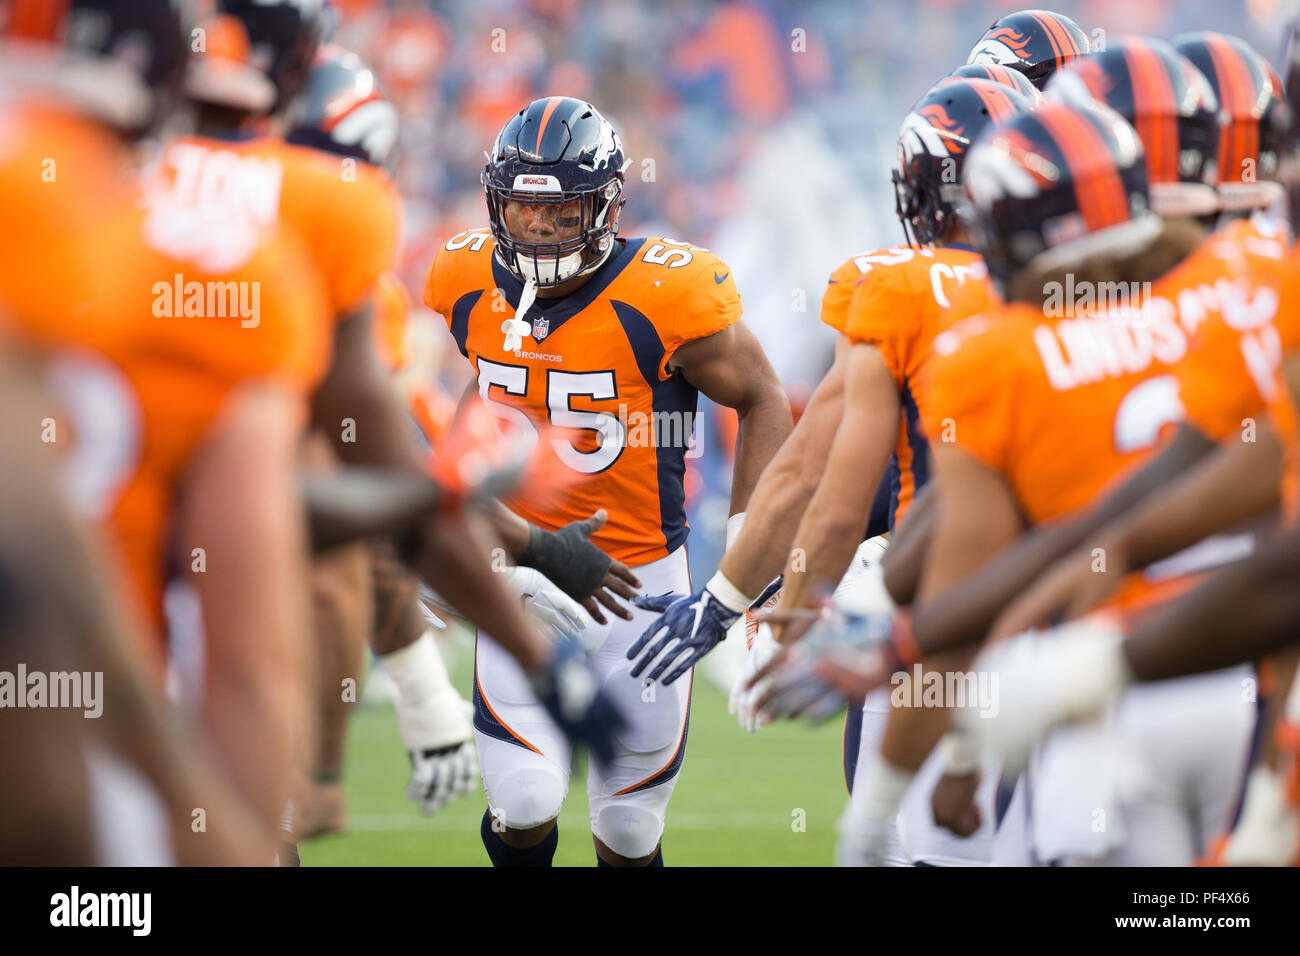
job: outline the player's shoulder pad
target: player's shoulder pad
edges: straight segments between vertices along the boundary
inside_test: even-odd
[[[621,287],[634,289],[638,300],[643,300],[653,311],[652,319],[670,351],[682,342],[718,332],[739,320],[743,310],[740,296],[731,268],[708,249],[664,237],[648,237],[641,240],[628,240],[641,243],[619,278]]]
[[[450,320],[453,306],[464,294],[495,288],[495,282],[492,275],[492,262],[495,250],[494,240],[487,226],[464,230],[448,238],[438,249],[426,275],[423,297],[424,303]]]

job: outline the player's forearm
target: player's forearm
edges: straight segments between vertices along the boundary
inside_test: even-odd
[[[751,497],[765,468],[777,453],[792,431],[792,418],[788,398],[776,377],[770,371],[755,388],[752,398],[736,408],[739,419],[731,492],[730,513],[735,514],[746,511]]]
[[[511,555],[517,559],[522,556],[527,549],[531,539],[531,526],[527,521],[510,510],[498,500],[492,500],[487,510],[487,515],[493,529]]]
[[[312,550],[318,553],[365,538],[390,536],[404,530],[437,505],[439,494],[437,486],[428,476],[405,469],[377,468],[352,465],[333,472],[305,471],[300,475],[300,487],[306,511]]]
[[[756,595],[782,570],[791,547],[799,520],[817,488],[843,408],[842,378],[833,368],[798,423],[765,469],[748,502],[746,523],[720,563],[719,569],[742,593]],[[822,398],[824,387],[833,388],[833,394]],[[833,375],[837,382],[827,384]]]
[[[913,500],[903,519],[895,528],[883,561],[884,584],[892,600],[900,607],[909,606],[914,602],[918,589],[927,549],[934,523],[936,492],[933,486],[926,486]]]
[[[1042,573],[1059,559],[1097,535],[1102,528],[1143,501],[1147,495],[1197,463],[1216,446],[1192,429],[1182,427],[1169,445],[1094,507],[1083,509],[1053,524],[1033,529],[977,573],[948,590],[934,591],[939,596],[917,607],[912,619],[913,637],[921,652],[928,654],[982,641],[1000,613]]]
[[[927,757],[949,726],[950,715],[948,707],[922,706],[891,706],[885,730],[879,746],[881,756],[894,766],[914,772],[919,771]],[[921,663],[923,681],[932,673],[943,674],[969,667],[972,651],[960,650],[928,658]],[[913,701],[916,691],[912,683],[918,674],[913,670],[905,675],[899,688],[905,705]]]
[[[453,516],[443,516],[423,522],[412,564],[424,580],[515,657],[525,670],[536,670],[549,656],[548,645],[524,612],[519,596],[511,591],[501,576],[493,572],[492,549],[499,545],[481,516],[468,512]]]
[[[861,540],[874,493],[867,493],[868,482],[848,483],[836,481],[829,472],[812,499],[798,527],[786,566],[779,611],[812,607],[819,597],[832,592],[847,569]]]
[[[368,308],[340,322],[337,329],[333,363],[313,400],[313,421],[329,437],[342,460],[349,463],[388,466],[415,472],[421,470],[421,460],[410,422],[375,350],[370,313]]]
[[[1127,557],[1129,570],[1137,570],[1277,508],[1283,465],[1283,449],[1272,427],[1261,426],[1254,442],[1227,441],[1201,463],[1159,494],[1148,497],[1129,520],[1121,520],[1120,527],[1109,526],[1100,539],[1115,538]]]
[[[1135,681],[1152,681],[1206,672],[1257,659],[1296,642],[1295,620],[1300,619],[1300,590],[1295,584],[1300,568],[1300,529],[1293,528],[1265,544],[1253,556],[1222,569],[1192,591],[1171,604],[1166,611],[1143,622],[1123,643],[1123,651]]]

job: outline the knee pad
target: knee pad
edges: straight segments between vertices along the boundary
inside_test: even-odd
[[[636,804],[620,800],[601,807],[594,815],[593,832],[606,846],[621,856],[632,859],[644,857],[651,853],[661,838],[663,830],[663,820],[657,813]]]
[[[485,776],[485,789],[489,804],[489,813],[495,817],[504,817],[505,825],[511,829],[525,829],[539,825],[558,816],[567,792],[567,780],[547,766],[535,765],[511,770],[489,781]]]

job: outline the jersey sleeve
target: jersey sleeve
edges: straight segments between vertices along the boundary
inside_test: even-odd
[[[1011,449],[1019,400],[1014,373],[1007,360],[1015,353],[996,327],[997,319],[979,316],[960,323],[936,337],[933,354],[924,372],[929,399],[922,411],[924,428],[930,440],[957,444],[985,465],[1004,474],[1009,473]]]
[[[669,361],[678,349],[688,342],[715,334],[739,322],[743,313],[742,301],[730,268],[709,251],[689,247],[691,259],[678,267],[672,267],[673,252],[684,249],[679,245],[665,245],[662,239],[647,243],[639,259],[650,268],[663,268],[663,273],[652,278],[651,287],[664,296],[656,312],[655,326],[664,348],[660,371],[667,378]],[[662,249],[662,266],[654,263],[655,249]]]
[[[1258,415],[1266,399],[1260,393],[1244,358],[1242,335],[1215,316],[1202,323],[1196,332],[1188,353],[1174,370],[1179,384],[1179,396],[1184,408],[1186,422],[1217,443],[1241,427],[1243,419]]]
[[[847,260],[835,269],[828,279],[821,303],[820,320],[840,333],[844,334],[856,283],[862,274],[855,257]]]
[[[442,316],[461,354],[468,357],[469,314],[483,295],[494,295],[495,281],[492,277],[492,260],[494,248],[488,229],[465,230],[450,238],[439,248],[426,274],[422,297],[423,303]]]
[[[878,349],[897,387],[902,390],[907,375],[906,350],[906,333],[907,317],[916,313],[903,267],[875,266],[857,279],[848,312],[844,332],[854,344],[870,344]]]

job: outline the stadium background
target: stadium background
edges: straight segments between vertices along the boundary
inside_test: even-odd
[[[559,93],[591,99],[616,125],[631,160],[621,235],[668,235],[710,248],[733,268],[747,313],[797,408],[829,364],[835,335],[816,318],[828,272],[852,253],[902,242],[889,177],[898,125],[908,105],[964,59],[986,25],[1022,4],[948,1],[608,0],[332,0],[342,15],[335,40],[362,54],[378,72],[403,121],[395,176],[404,200],[401,276],[418,304],[425,269],[438,245],[463,228],[486,225],[479,176],[484,153],[507,118],[535,97]],[[826,864],[833,857],[834,827],[846,796],[840,764],[840,726],[771,726],[751,738],[726,713],[726,694],[700,679],[696,686],[688,753],[668,817],[664,860],[669,864]],[[301,853],[307,865],[487,864],[478,837],[481,795],[423,819],[401,795],[409,772],[380,679],[369,683],[350,730],[346,771],[349,830],[305,844]],[[1155,35],[1207,28],[1240,35],[1277,64],[1285,21],[1296,15],[1297,0],[1067,0],[1050,4],[1095,36]],[[702,402],[696,438],[702,448],[688,475],[691,565],[696,583],[708,579],[719,556],[728,504],[732,424]],[[449,394],[460,394],[470,374],[437,316],[418,306],[411,316],[412,333],[428,346],[433,370]],[[593,865],[580,768],[562,819],[557,865]],[[469,697],[473,637],[455,626],[442,639],[460,691]]]

